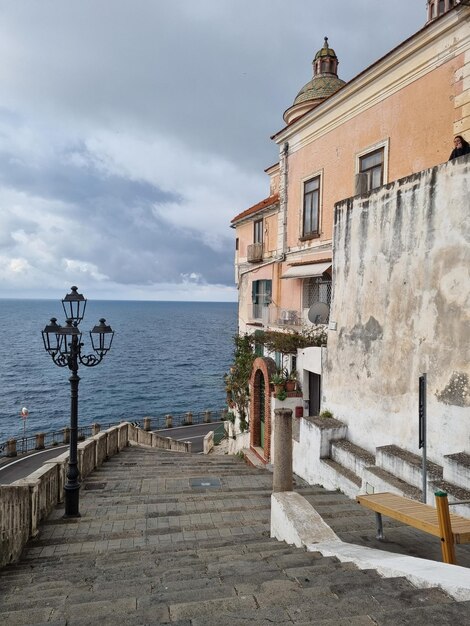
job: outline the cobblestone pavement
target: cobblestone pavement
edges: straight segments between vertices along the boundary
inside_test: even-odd
[[[0,570],[0,623],[10,626],[49,624],[55,626],[173,624],[179,626],[323,624],[327,626],[422,624],[470,624],[470,603],[457,603],[439,589],[416,589],[403,578],[382,579],[374,570],[358,570],[354,565],[292,547],[268,538],[272,474],[249,467],[236,457],[221,456],[207,457],[131,447],[112,458],[84,481],[81,493],[81,519],[63,521],[61,508],[54,511],[41,528],[39,536],[28,545],[20,562]],[[298,487],[344,539],[348,535],[371,545],[368,535],[373,536],[374,518],[343,496],[317,487]],[[390,539],[413,542],[402,528],[404,534]],[[391,524],[390,533],[400,529]],[[424,540],[420,550],[427,551]]]

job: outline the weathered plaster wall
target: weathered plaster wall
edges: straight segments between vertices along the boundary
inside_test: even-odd
[[[334,262],[334,292],[330,319],[337,322],[337,331],[329,331],[327,356],[323,381],[323,401],[337,418],[349,424],[348,436],[354,442],[372,451],[378,445],[395,444],[416,452],[418,437],[418,376],[425,371],[428,376],[428,444],[430,457],[438,463],[443,455],[470,449],[470,245],[469,190],[470,159],[464,158],[424,171],[391,184],[369,195],[338,203],[335,213]]]

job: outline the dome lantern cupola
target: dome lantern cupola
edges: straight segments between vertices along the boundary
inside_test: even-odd
[[[337,72],[339,62],[334,50],[329,47],[328,38],[325,36],[323,47],[316,54],[312,63],[313,67],[313,77],[299,92],[296,97],[292,106],[285,111],[284,116],[285,123],[289,124],[297,119],[308,111],[314,108],[341,88],[346,83],[339,78]]]
[[[330,74],[337,77],[338,60],[335,52],[328,44],[328,37],[325,37],[323,46],[316,54],[312,63],[314,76]]]
[[[460,0],[427,0],[427,23],[439,17],[451,9],[456,5],[459,4]]]

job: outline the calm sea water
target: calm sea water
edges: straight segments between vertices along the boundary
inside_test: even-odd
[[[144,302],[89,301],[81,327],[87,352],[91,352],[88,331],[104,316],[115,332],[112,348],[101,364],[93,368],[79,367],[79,425],[85,425],[97,421],[103,423],[124,419],[135,420],[147,416],[221,409],[225,403],[223,376],[232,361],[233,347],[232,338],[236,331],[237,311],[234,303]],[[64,316],[60,301],[38,300],[0,300],[0,441],[23,433],[23,422],[19,415],[22,407],[28,407],[27,433],[58,429],[68,424],[70,411],[69,369],[56,367],[44,349],[40,332],[51,317],[57,317],[59,323],[64,323]]]

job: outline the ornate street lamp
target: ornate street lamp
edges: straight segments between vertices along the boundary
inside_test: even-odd
[[[82,334],[78,327],[83,318],[87,302],[83,295],[77,292],[77,287],[73,286],[70,294],[66,295],[62,302],[66,318],[66,325],[61,327],[53,317],[42,332],[44,347],[58,367],[68,367],[72,373],[69,379],[71,388],[70,443],[70,449],[66,483],[64,488],[65,494],[65,512],[64,517],[80,517],[79,508],[79,476],[77,452],[78,434],[78,387],[80,379],[78,375],[79,364],[89,367],[97,366],[111,347],[114,333],[110,326],[105,323],[106,319],[100,319],[98,324],[90,332],[91,343],[95,354],[82,354]]]

